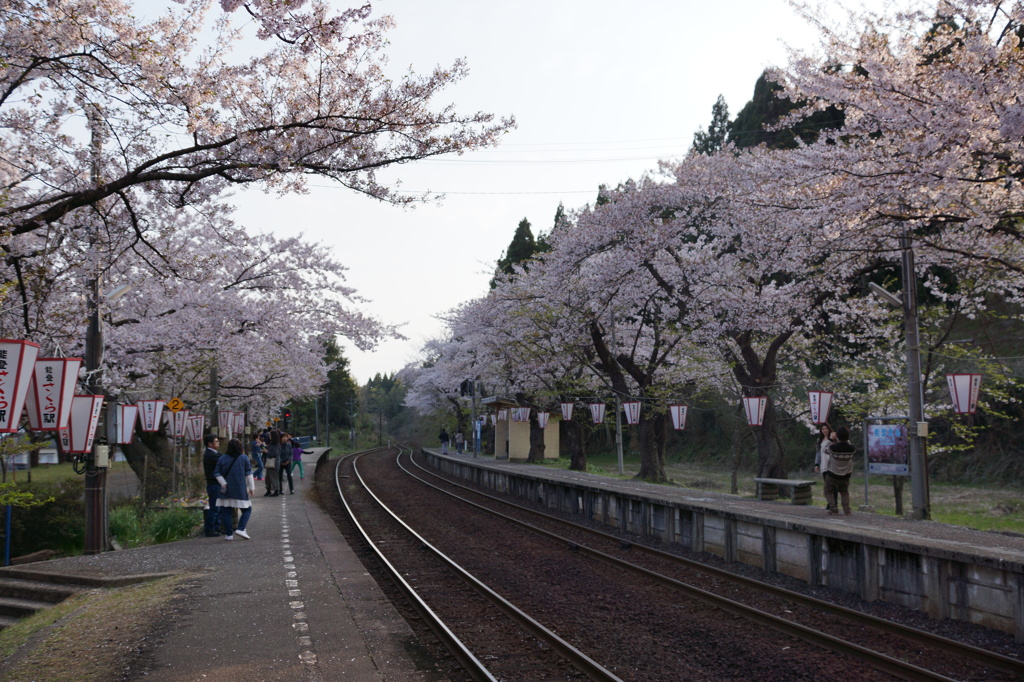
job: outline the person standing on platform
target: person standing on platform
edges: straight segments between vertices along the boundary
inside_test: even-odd
[[[264,496],[275,496],[279,495],[280,487],[280,480],[278,468],[281,461],[280,455],[281,451],[280,431],[272,430],[269,435],[269,440],[264,461],[265,471],[265,482],[266,492]]]
[[[463,452],[465,442],[464,437],[461,431],[457,431],[454,436],[454,442],[456,449],[457,453],[461,455]]]
[[[449,445],[450,439],[449,435],[445,428],[442,428],[439,435],[439,438],[441,445],[442,454],[447,454]]]
[[[853,458],[857,448],[850,442],[850,432],[848,427],[841,426],[836,429],[837,442],[830,442],[825,446],[828,456],[828,462],[825,477],[825,495],[828,505],[828,513],[837,515],[838,511],[836,495],[840,496],[845,515],[851,515],[849,492],[849,484],[853,469]]]
[[[231,439],[226,449],[226,453],[219,458],[215,470],[215,476],[220,486],[220,494],[217,501],[220,512],[220,519],[226,540],[233,540],[235,534],[245,539],[250,539],[246,527],[251,514],[251,502],[250,497],[255,491],[255,485],[248,457],[244,455],[244,446],[239,439]],[[241,511],[237,531],[232,529],[234,508]]]
[[[254,435],[250,446],[252,462],[255,468],[254,480],[262,480],[264,471],[263,459],[264,445],[259,434]]]
[[[219,438],[213,434],[205,434],[204,439],[205,450],[203,454],[203,465],[208,497],[208,507],[204,512],[204,533],[206,537],[216,537],[222,534],[217,530],[218,510],[216,505],[220,490],[220,485],[217,480],[214,472],[221,453],[217,450],[219,443]]]
[[[301,458],[303,454],[312,454],[312,452],[304,450],[298,439],[293,437],[291,440],[292,453],[291,474],[297,467],[300,473],[300,479],[304,479],[304,470],[303,463]]]
[[[286,433],[282,433],[280,450],[281,454],[281,459],[279,463],[279,488],[282,495],[285,476],[287,477],[290,494],[294,494],[294,487],[292,473],[292,464],[293,450],[291,442],[291,436]]]
[[[814,471],[821,474],[823,478],[823,483],[827,483],[826,474],[828,467],[828,455],[826,451],[827,446],[837,441],[837,436],[830,426],[827,422],[820,425],[819,432],[816,441],[815,462]],[[827,509],[832,509],[827,504]]]

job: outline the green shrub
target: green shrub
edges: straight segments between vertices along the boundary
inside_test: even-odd
[[[155,544],[170,542],[185,538],[190,536],[195,526],[202,522],[202,515],[201,510],[182,507],[172,507],[164,510],[151,510],[146,513],[143,522],[147,532],[152,538]]]
[[[132,503],[113,508],[108,515],[108,522],[110,535],[118,540],[123,547],[139,547],[146,543],[146,538],[138,509]]]
[[[66,555],[80,554],[84,545],[84,482],[79,478],[65,480],[55,485],[28,484],[19,487],[41,498],[52,497],[52,501],[37,507],[14,509],[12,515],[11,556],[15,557],[46,549],[54,550]],[[4,527],[0,524],[0,533]]]

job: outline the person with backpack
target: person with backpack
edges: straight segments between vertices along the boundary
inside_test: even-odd
[[[824,475],[825,481],[825,495],[827,503],[827,510],[829,514],[838,514],[836,494],[840,496],[845,515],[851,515],[849,492],[849,484],[853,469],[853,458],[857,448],[850,441],[850,429],[844,425],[836,429],[837,442],[831,442],[825,445],[825,451],[828,456],[827,468]]]

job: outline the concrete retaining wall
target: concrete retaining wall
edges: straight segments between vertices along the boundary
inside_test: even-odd
[[[553,481],[525,470],[521,473],[489,468],[485,463],[451,459],[423,450],[430,466],[485,488],[643,536],[653,536],[691,550],[711,553],[729,561],[736,561],[819,585],[851,592],[868,601],[882,600],[925,612],[935,618],[954,618],[1014,634],[1018,641],[1024,641],[1024,563],[966,554],[928,545],[926,540],[910,537],[898,540],[856,536],[846,529],[815,528],[786,517],[762,519],[751,513],[655,498],[645,494],[613,490],[598,483]]]

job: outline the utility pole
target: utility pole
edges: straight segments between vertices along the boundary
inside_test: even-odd
[[[86,454],[85,479],[85,503],[84,554],[96,554],[106,551],[108,542],[106,480],[107,476],[106,461],[110,440],[104,437],[103,442],[96,438],[92,453]],[[98,395],[102,393],[101,372],[104,346],[101,311],[100,307],[103,278],[96,252],[99,240],[98,228],[90,221],[88,228],[89,251],[92,257],[92,277],[88,284],[88,297],[89,321],[85,341],[85,361],[87,390],[89,394]],[[101,116],[98,105],[87,104],[87,113],[91,135],[91,182],[95,188],[101,184],[100,167],[102,148]],[[113,425],[115,408],[108,401],[105,422],[107,430]]]
[[[928,434],[923,412],[924,399],[921,378],[921,367],[917,293],[917,284],[912,243],[909,230],[905,230],[901,236],[903,288],[902,300],[904,312],[909,398],[910,431],[909,436],[912,494],[912,516],[916,519],[930,519],[930,497],[924,436]]]

